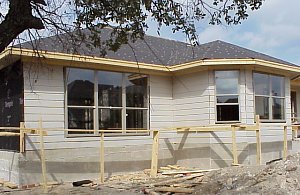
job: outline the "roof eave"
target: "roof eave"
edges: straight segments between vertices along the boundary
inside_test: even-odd
[[[177,72],[179,73],[183,71],[188,73],[188,70],[192,71],[201,67],[205,67],[208,69],[227,69],[242,68],[244,69],[249,68],[260,71],[277,71],[281,69],[282,73],[290,75],[291,74],[299,74],[300,72],[300,67],[279,63],[264,60],[256,59],[205,59],[203,60],[195,61],[183,64],[172,66],[171,70],[173,71],[171,72]]]
[[[155,64],[151,64],[136,62],[119,60],[97,57],[79,55],[44,51],[36,51],[28,49],[12,48],[8,48],[0,54],[0,61],[2,66],[17,60],[20,59],[25,62],[29,62],[40,63],[49,65],[85,68],[89,68],[103,70],[122,71],[152,74],[169,75],[186,72],[197,70],[213,68],[222,68],[227,69],[233,67],[240,67],[242,64],[245,68],[250,67],[259,70],[280,70],[286,73],[295,74],[300,74],[300,67],[257,59],[207,59],[190,62],[172,66],[167,66]]]

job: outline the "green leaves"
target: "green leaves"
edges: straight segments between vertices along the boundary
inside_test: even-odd
[[[216,25],[222,24],[233,25],[239,24],[249,16],[248,11],[259,9],[262,5],[263,0],[215,0],[211,1],[205,0],[191,0],[187,1],[175,0],[75,0],[76,20],[74,23],[78,29],[88,28],[91,32],[88,36],[94,46],[103,48],[103,50],[108,49],[114,51],[118,50],[123,43],[134,42],[138,39],[143,39],[145,32],[149,28],[147,24],[149,20],[153,20],[158,23],[157,30],[158,34],[163,26],[171,26],[173,33],[180,31],[185,34],[192,44],[198,45],[198,38],[196,28],[197,24],[204,19],[208,19],[209,24]],[[112,32],[109,38],[101,36],[101,29],[111,27]],[[86,36],[82,34],[80,36]]]

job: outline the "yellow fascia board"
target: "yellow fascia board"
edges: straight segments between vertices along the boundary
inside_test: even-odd
[[[40,57],[46,62],[53,65],[72,66],[76,67],[89,68],[97,68],[101,69],[102,66],[107,66],[114,67],[117,69],[122,69],[126,70],[130,69],[143,70],[143,74],[148,71],[155,72],[167,75],[172,75],[172,73],[183,71],[191,68],[202,67],[224,66],[229,65],[246,65],[251,66],[255,65],[259,66],[279,69],[296,73],[300,73],[300,67],[288,65],[280,63],[273,62],[257,59],[209,59],[201,60],[170,66],[159,65],[157,64],[140,63],[129,61],[120,60],[105,58],[79,55],[62,53],[56,52],[40,51],[36,51],[28,49],[8,48],[0,54],[0,59],[4,58],[9,55],[20,56],[24,60],[29,62],[32,61],[32,57]]]
[[[0,59],[2,59],[11,54],[10,50],[12,49],[7,48],[2,52],[0,54]]]
[[[257,59],[205,59],[207,60],[202,60],[186,63],[173,66],[171,68],[172,71],[180,71],[185,69],[198,67],[201,66],[212,66],[231,65],[256,65],[273,68],[285,70],[287,71],[298,72],[300,73],[300,67],[288,65],[280,63],[273,62]]]
[[[79,55],[44,51],[35,51],[27,49],[10,48],[10,49],[5,50],[3,53],[9,52],[9,54],[19,56],[26,61],[28,60],[28,61],[32,60],[32,57],[41,57],[41,59],[51,63],[51,60],[64,62],[63,61],[69,62],[63,64],[69,64],[71,67],[73,63],[74,64],[82,63],[83,64],[104,65],[114,66],[127,68],[140,69],[168,72],[170,71],[168,67],[160,65],[143,63],[139,63],[130,61],[117,60],[113,59],[97,57]],[[83,65],[83,67],[87,68],[90,66],[85,66]],[[56,64],[59,65],[61,64]]]
[[[291,71],[296,73],[300,73],[300,66],[295,66],[279,63],[273,62],[257,59],[255,59],[257,65],[265,66],[268,67],[273,68],[280,69],[288,71]]]

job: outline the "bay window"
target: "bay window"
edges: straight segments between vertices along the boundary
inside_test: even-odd
[[[149,104],[148,91],[148,76],[134,73],[124,73],[105,71],[99,71],[71,68],[65,68],[66,75],[66,105],[67,109],[66,114],[68,119],[66,126],[70,129],[84,129],[91,130],[95,129],[108,130],[124,130],[122,134],[126,134],[126,130],[133,130],[148,129],[148,108]],[[69,131],[69,134],[96,134],[92,132],[83,132]]]
[[[285,77],[273,75],[254,72],[253,75],[253,79],[255,95],[255,109],[256,115],[259,115],[261,120],[278,121],[285,119],[284,107],[285,99],[285,92],[284,87],[285,83],[284,78]]]
[[[239,120],[239,94],[238,90],[239,80],[239,71],[229,71],[225,70],[227,71],[215,71],[215,75],[216,97],[216,102],[217,118],[217,122],[238,122]]]

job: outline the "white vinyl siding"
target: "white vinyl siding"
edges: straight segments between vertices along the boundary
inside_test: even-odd
[[[215,124],[215,96],[214,71],[210,70],[171,77],[154,75],[149,75],[150,97],[149,115],[150,119],[150,129],[163,129],[172,127],[189,126],[198,126],[211,124]],[[38,120],[42,118],[44,128],[58,128],[65,129],[64,123],[65,119],[64,106],[64,90],[63,67],[58,66],[31,68],[31,73],[29,74],[29,65],[24,65],[24,72],[25,94],[24,105],[25,122],[26,127],[38,127]],[[241,123],[248,124],[254,124],[254,95],[251,69],[240,69],[240,117]],[[48,136],[44,137],[46,149],[71,148],[80,148],[99,147],[99,137],[88,137],[66,138],[63,131],[48,131]],[[210,143],[231,143],[231,132],[199,133],[195,138],[194,135],[186,138],[183,134],[179,134],[172,132],[161,134],[161,139],[165,139],[172,143],[180,145],[183,139],[186,139],[185,146],[191,143],[199,143],[203,144]],[[152,140],[151,136],[130,136],[126,137],[105,137],[105,147],[140,146],[147,146],[151,149]],[[262,140],[266,142],[279,141],[283,141],[283,125],[286,123],[263,123],[261,126],[261,132]],[[290,88],[289,78],[286,77],[285,88],[285,100],[286,122],[290,123]],[[256,143],[255,133],[251,132],[237,132],[237,139],[238,143],[244,142],[252,143]],[[39,135],[28,135],[26,138],[26,150],[34,150],[39,148]],[[161,141],[161,147],[167,149],[167,142]]]

